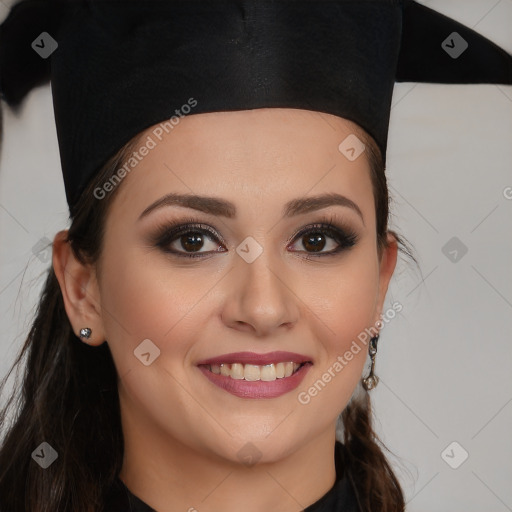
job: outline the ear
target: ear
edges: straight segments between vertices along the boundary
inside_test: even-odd
[[[377,315],[375,322],[380,321],[384,303],[390,281],[396,266],[397,261],[398,245],[396,238],[392,234],[388,232],[387,237],[387,247],[383,247],[379,268],[379,288],[378,292],[376,313]]]
[[[94,266],[81,263],[75,256],[70,244],[67,240],[68,229],[57,233],[53,242],[53,267],[61,289],[66,312],[75,334],[78,338],[80,329],[87,327],[92,330],[90,339],[83,339],[87,344],[98,346],[105,341],[101,310],[99,291]]]

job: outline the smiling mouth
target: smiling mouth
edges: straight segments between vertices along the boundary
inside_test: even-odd
[[[229,364],[208,364],[200,365],[212,373],[237,380],[256,381],[274,381],[278,379],[283,379],[289,377],[295,373],[303,366],[309,364],[313,364],[310,362],[297,363],[291,362],[282,362],[278,363],[273,363],[265,365],[259,365],[235,363]]]

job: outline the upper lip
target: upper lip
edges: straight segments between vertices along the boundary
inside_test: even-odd
[[[215,357],[203,360],[198,362],[197,365],[228,364],[237,363],[259,365],[261,366],[273,363],[286,362],[302,363],[307,362],[312,362],[312,358],[305,355],[284,351],[275,351],[262,354],[251,352],[238,352],[225,354]]]

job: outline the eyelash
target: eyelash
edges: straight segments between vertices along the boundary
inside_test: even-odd
[[[178,251],[168,249],[168,246],[180,236],[190,233],[199,233],[208,235],[214,241],[220,241],[214,229],[207,225],[198,222],[193,218],[184,218],[161,226],[152,238],[152,244],[158,247],[167,253],[178,257],[191,258],[200,258],[210,256],[212,251],[200,253],[189,253]],[[295,240],[309,233],[316,234],[320,233],[326,235],[334,240],[339,244],[337,248],[328,252],[315,254],[313,253],[306,253],[305,259],[314,259],[320,257],[333,256],[355,245],[358,240],[358,236],[351,228],[343,228],[335,223],[332,216],[324,221],[307,226],[294,235],[287,243],[287,245]],[[226,252],[224,251],[213,251],[214,252]]]

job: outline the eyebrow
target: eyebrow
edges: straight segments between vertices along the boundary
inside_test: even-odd
[[[229,201],[213,197],[183,194],[170,193],[157,200],[146,208],[140,215],[138,220],[140,220],[151,212],[160,208],[170,206],[178,206],[185,207],[201,211],[208,214],[230,218],[236,217],[236,208],[235,204]],[[364,217],[358,205],[350,199],[345,196],[335,193],[329,193],[320,195],[293,199],[285,204],[283,210],[283,218],[288,218],[293,216],[307,213],[331,206],[338,205],[350,208],[360,216],[364,225]]]

